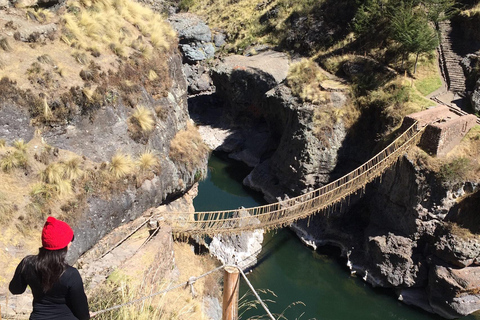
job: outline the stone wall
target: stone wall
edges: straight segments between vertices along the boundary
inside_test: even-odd
[[[460,116],[453,112],[446,106],[437,106],[437,107],[412,114],[405,117],[402,128],[405,129],[412,125],[417,120],[419,128],[426,127],[420,142],[420,147],[431,154],[436,155],[440,157],[445,155],[454,148],[476,123],[476,116],[472,115],[468,115]]]

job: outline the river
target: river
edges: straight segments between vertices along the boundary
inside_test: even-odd
[[[258,264],[248,277],[255,288],[262,291],[261,295],[276,318],[292,320],[296,319],[341,320],[349,319],[362,320],[380,319],[385,320],[439,320],[443,318],[406,305],[398,301],[391,290],[373,288],[357,277],[351,276],[345,261],[338,257],[338,252],[333,248],[324,248],[314,251],[302,244],[292,231],[286,228],[266,234]],[[248,207],[264,204],[262,196],[244,187],[241,182],[248,173],[249,168],[240,163],[212,155],[209,162],[208,178],[200,183],[198,195],[194,200],[195,211],[207,211],[237,208],[241,206]],[[260,306],[252,307],[253,296],[249,292],[246,284],[242,281],[239,295],[243,297],[240,302],[241,319],[268,319]],[[461,319],[466,320],[480,320],[480,316],[472,315]]]

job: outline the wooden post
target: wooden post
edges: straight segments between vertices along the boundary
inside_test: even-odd
[[[238,309],[239,287],[239,272],[237,268],[227,266],[224,270],[224,278],[223,299],[222,316],[222,320],[238,320]]]

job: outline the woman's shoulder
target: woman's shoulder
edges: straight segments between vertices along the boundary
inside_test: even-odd
[[[34,266],[34,265],[36,261],[37,256],[35,255],[29,255],[25,257],[24,257],[20,263],[23,267],[23,268],[27,267]]]
[[[69,265],[65,268],[64,275],[68,276],[69,277],[80,277],[80,273],[79,272],[76,268]]]

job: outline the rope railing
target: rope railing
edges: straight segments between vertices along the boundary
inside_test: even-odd
[[[299,196],[271,204],[256,207],[231,210],[202,212],[186,212],[161,214],[172,227],[172,231],[177,234],[185,234],[194,235],[206,234],[211,235],[221,233],[232,233],[263,228],[267,230],[286,226],[297,220],[305,218],[314,213],[320,211],[340,202],[347,197],[365,188],[366,185],[383,174],[385,170],[392,166],[405,151],[412,145],[416,143],[424,128],[418,129],[416,121],[390,144],[369,160],[359,167],[340,178],[322,187]]]

